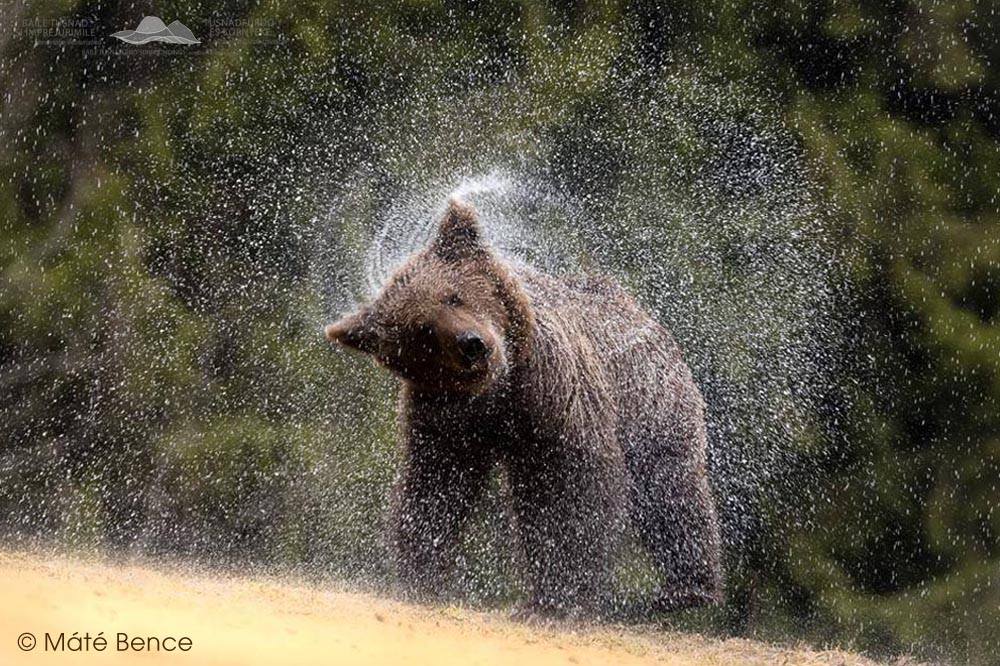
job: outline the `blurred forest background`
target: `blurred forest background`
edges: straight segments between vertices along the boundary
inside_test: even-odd
[[[731,575],[728,606],[691,622],[729,633],[834,642],[882,653],[909,651],[993,664],[1000,653],[1000,211],[1000,10],[989,0],[618,2],[178,2],[14,2],[0,8],[0,534],[9,543],[54,542],[73,548],[179,554],[222,563],[277,565],[374,581],[387,574],[377,515],[393,470],[392,380],[345,355],[329,353],[318,332],[331,312],[317,297],[315,253],[325,211],[360,170],[375,173],[358,205],[377,209],[395,174],[439,168],[411,145],[433,140],[441,163],[456,163],[501,131],[530,145],[545,144],[548,169],[582,197],[611,197],[651,159],[672,160],[586,130],[629,122],[630,103],[661,87],[707,77],[766,93],[800,149],[839,232],[834,239],[853,295],[843,300],[849,326],[838,371],[846,392],[814,415],[818,427],[802,432],[797,467],[820,470],[807,481],[784,483],[782,505],[800,509],[764,516]],[[150,14],[187,24],[203,44],[129,47],[107,37]],[[358,251],[365,235],[340,221],[334,246]],[[489,117],[489,132],[475,126],[479,113]]]

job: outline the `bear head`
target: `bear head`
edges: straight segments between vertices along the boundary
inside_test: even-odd
[[[327,340],[372,355],[376,361],[405,381],[425,390],[481,395],[497,385],[528,352],[534,321],[528,297],[510,272],[508,266],[486,245],[473,207],[453,198],[439,225],[436,236],[427,247],[407,260],[392,276],[374,301],[324,328]]]

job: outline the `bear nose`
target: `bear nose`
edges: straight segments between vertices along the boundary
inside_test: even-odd
[[[464,359],[470,363],[480,360],[486,356],[488,349],[483,339],[475,332],[468,331],[460,334],[457,339],[458,348]]]

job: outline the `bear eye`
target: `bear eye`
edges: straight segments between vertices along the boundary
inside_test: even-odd
[[[463,305],[463,302],[460,296],[456,293],[457,294],[452,294],[447,297],[446,302],[447,305],[455,307],[459,307]]]

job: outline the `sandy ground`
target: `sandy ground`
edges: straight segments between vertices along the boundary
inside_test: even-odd
[[[371,596],[262,578],[222,578],[149,567],[144,564],[123,565],[21,553],[0,553],[0,665],[63,664],[201,664],[250,666],[258,664],[433,665],[517,664],[637,665],[642,664],[866,664],[873,663],[843,652],[780,648],[743,640],[716,640],[683,634],[629,630],[611,627],[542,629],[513,623],[502,617],[453,608],[421,608]],[[160,650],[119,650],[118,633],[141,638],[160,637]],[[73,631],[79,639],[90,633],[90,650],[74,652]],[[94,639],[102,631],[107,648],[98,652]],[[181,637],[190,638],[189,650],[177,650]],[[59,650],[59,633],[66,639]]]

